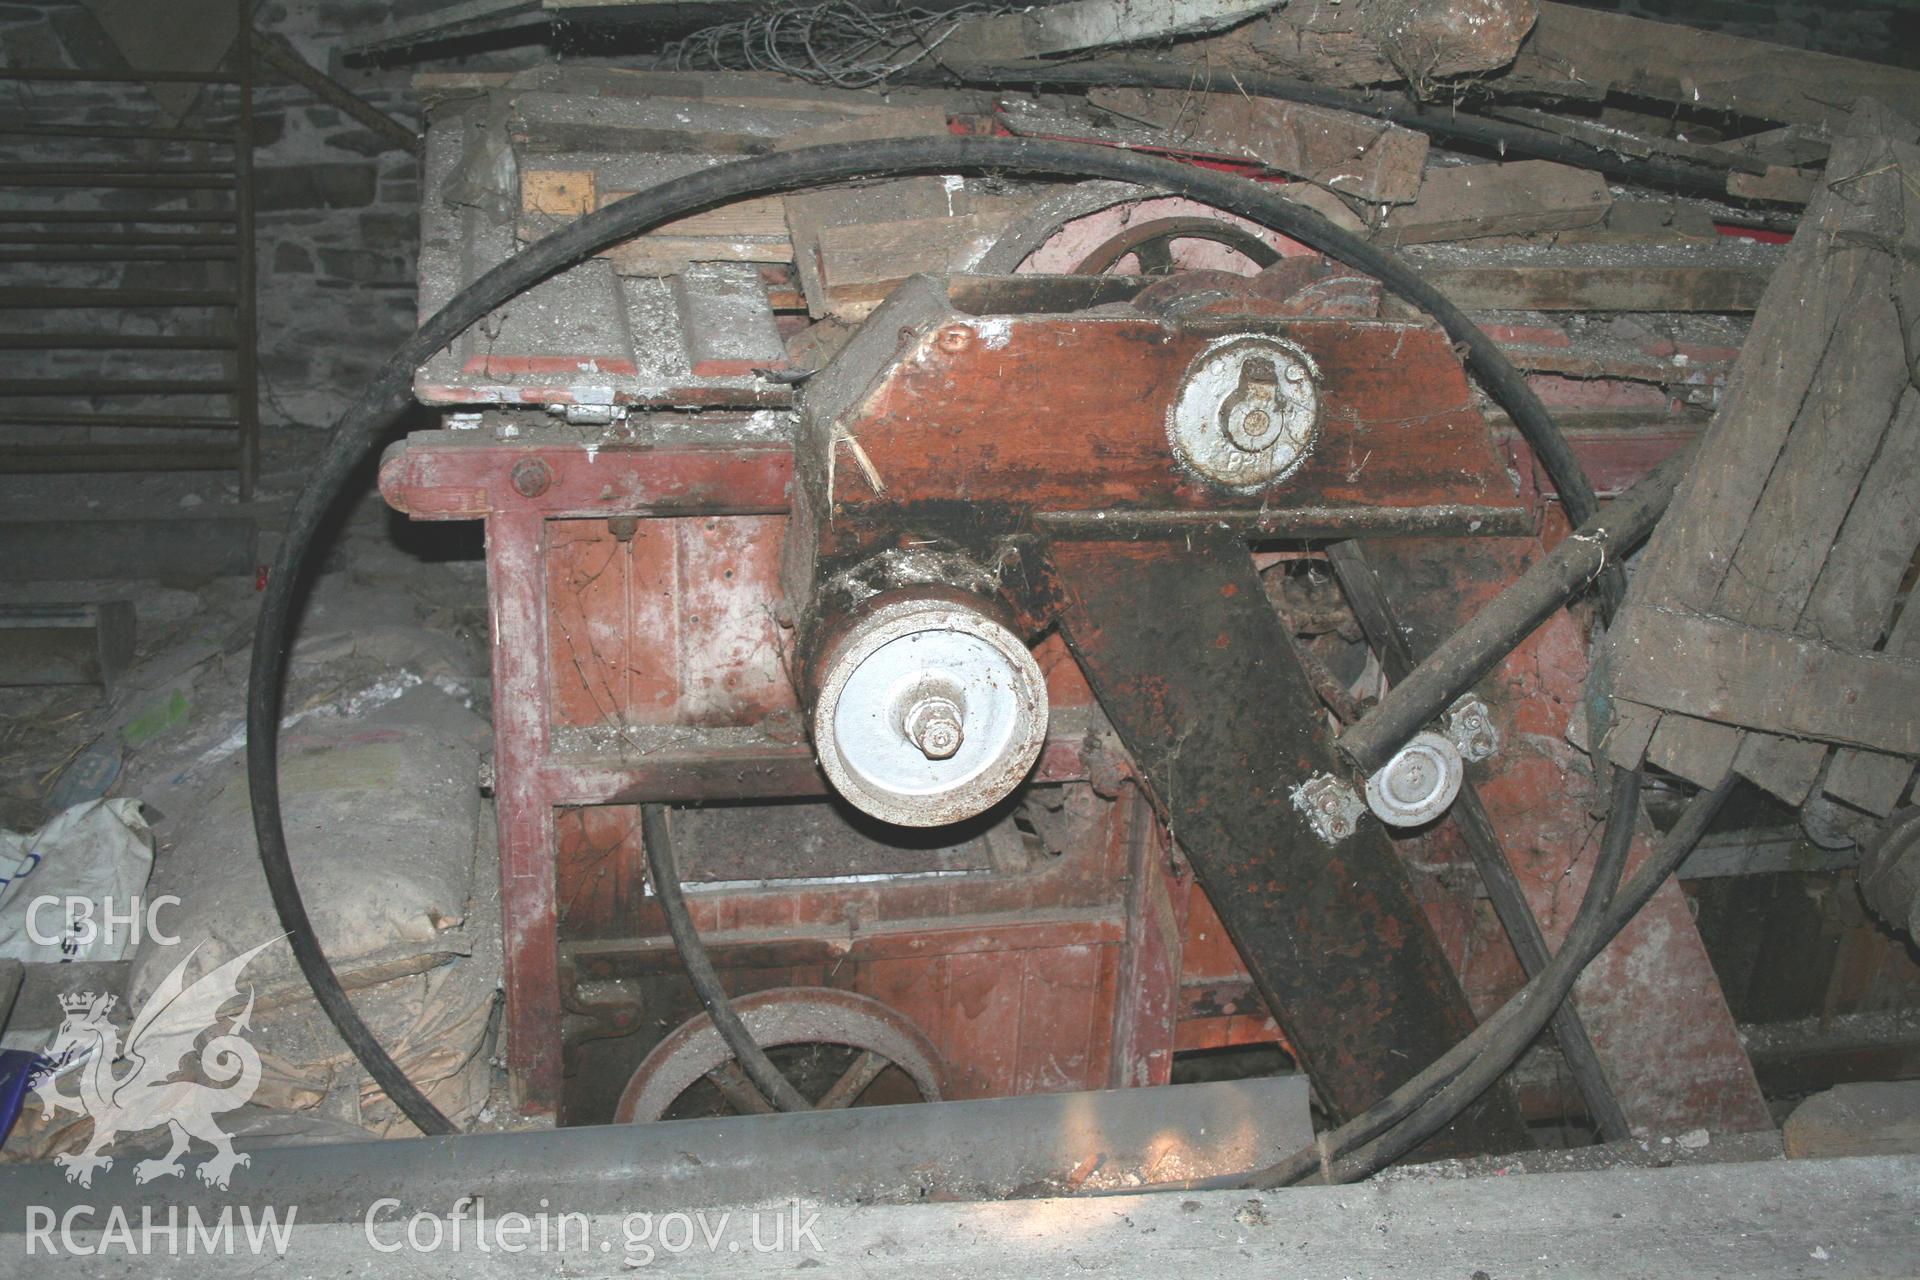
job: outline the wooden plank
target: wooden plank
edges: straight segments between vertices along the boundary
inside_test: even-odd
[[[976,201],[987,207],[962,215],[827,227],[820,232],[816,253],[828,313],[848,319],[861,319],[908,277],[924,272],[944,274],[956,261],[985,251],[1019,211],[1011,202]]]
[[[1899,412],[1910,388],[1895,283],[1911,269],[1892,254],[1859,244],[1850,250],[1863,258],[1851,305],[1841,317],[1792,429],[1733,556],[1712,612],[1761,626],[1810,634],[1846,650],[1871,650],[1881,637],[1901,574],[1910,561],[1916,536],[1910,524],[1920,503],[1920,482],[1915,481],[1913,427]],[[1828,750],[1824,744],[1760,735],[1742,743],[1734,766],[1740,774],[1791,805],[1804,802],[1817,781]],[[1919,169],[1920,151],[1883,139],[1899,169],[1852,183],[1853,197],[1871,209],[1896,215],[1894,225],[1909,229],[1920,204],[1896,177]],[[1909,234],[1881,249],[1920,248],[1920,238]]]
[[[1893,264],[1881,254],[1866,263],[1784,445],[1749,518],[1711,609],[1717,615],[1780,630],[1796,623],[1819,576],[1907,384],[1896,313],[1890,293]]]
[[[1920,1080],[1843,1083],[1798,1105],[1782,1129],[1786,1156],[1798,1159],[1920,1153]]]
[[[1374,238],[1388,245],[1408,245],[1507,235],[1530,234],[1597,225],[1604,221],[1612,201],[1606,181],[1599,174],[1537,159],[1506,164],[1464,165],[1429,170],[1411,207],[1394,211]]]
[[[1845,748],[1836,751],[1823,783],[1824,794],[1877,816],[1886,816],[1901,803],[1916,768],[1913,760],[1888,754]],[[1909,603],[1893,626],[1884,651],[1891,656],[1920,661],[1920,611]]]
[[[1169,146],[1249,161],[1370,203],[1409,204],[1419,196],[1430,143],[1426,135],[1384,121],[1337,110],[1234,93],[1199,93],[1152,89],[1095,89],[1087,93],[1090,104],[1166,133]]]
[[[1420,273],[1459,306],[1468,310],[1742,313],[1757,310],[1773,270],[1764,266],[1657,266],[1635,265],[1550,266],[1501,265],[1487,266],[1425,266]]]
[[[919,136],[937,137],[949,134],[949,118],[947,110],[938,104],[921,104],[915,106],[882,110],[851,119],[795,130],[775,144],[776,151],[840,142],[855,142]]]
[[[693,100],[659,97],[615,97],[596,95],[568,86],[565,91],[521,90],[513,93],[509,132],[517,150],[535,154],[659,152],[715,156],[765,153],[790,132],[846,119],[845,113],[837,110],[798,110],[789,105],[743,105],[716,99]]]
[[[1614,721],[1602,744],[1612,762],[1621,768],[1637,768],[1646,757],[1652,739],[1662,718],[1662,713],[1657,709],[1634,703],[1616,697],[1613,701]]]
[[[957,179],[928,177],[796,193],[783,198],[791,240],[794,266],[811,315],[817,318],[831,313],[832,303],[822,272],[820,237],[827,229],[868,223],[933,218],[971,211],[971,192]],[[809,131],[811,142],[864,141],[885,137],[943,136],[947,131],[945,119],[924,111],[901,111],[878,117],[878,125],[855,121]]]
[[[1733,769],[1742,739],[1740,732],[1725,725],[1685,715],[1667,713],[1662,716],[1647,749],[1647,759],[1664,770],[1702,787],[1714,787]]]
[[[1471,6],[1429,3],[1425,0],[1369,0],[1361,4],[1315,0],[1287,5],[1221,35],[1182,44],[1181,57],[1197,68],[1197,75],[1230,79],[1232,68],[1243,67],[1320,84],[1354,86],[1401,84],[1412,74],[1431,84],[1465,76],[1481,77],[1508,67],[1536,19],[1537,0],[1473,0]]]
[[[1809,203],[1817,192],[1822,170],[1770,164],[1762,175],[1752,175],[1736,171],[1728,173],[1727,194],[1740,198],[1803,205]]]
[[[1010,13],[994,13],[968,17],[958,24],[938,45],[940,59],[956,63],[995,63],[1187,36],[1236,25],[1272,7],[1271,0],[1163,0],[1143,5],[1134,0],[1063,0],[1054,4],[1029,6]]]
[[[1506,76],[1493,80],[1495,86],[1514,88],[1528,85],[1569,90],[1586,96],[1611,91],[1709,110],[1724,110],[1782,122],[1842,126],[1856,98],[1872,98],[1911,118],[1920,119],[1920,72],[1554,3],[1544,3],[1534,28]]]
[[[595,172],[590,169],[529,169],[522,173],[520,183],[522,212],[551,215],[568,218],[576,218],[598,207]]]
[[[1853,653],[1785,632],[1752,627],[1677,610],[1630,606],[1622,611],[1614,629],[1618,651],[1635,656],[1616,672],[1617,691],[1632,700],[1727,724],[1910,755],[1920,754],[1920,661],[1879,653]]]
[[[1920,542],[1920,391],[1908,386],[1870,468],[1866,471],[1796,629],[1842,648],[1872,650],[1886,629],[1902,577],[1912,563],[1916,544]],[[1744,745],[1738,771],[1789,803],[1799,804],[1810,793],[1827,753],[1823,744],[1756,737]],[[1893,350],[1884,358],[1897,360],[1899,353]],[[1898,331],[1887,335],[1897,345]]]

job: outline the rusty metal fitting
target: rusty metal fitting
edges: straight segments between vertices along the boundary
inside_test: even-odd
[[[1477,696],[1469,693],[1457,700],[1442,717],[1442,730],[1466,762],[1478,762],[1489,758],[1498,752],[1501,742],[1499,731],[1487,707]]]
[[[935,340],[940,349],[950,354],[956,354],[965,350],[972,344],[975,335],[971,327],[964,324],[952,324],[939,329]]]
[[[548,490],[552,482],[552,473],[546,462],[538,458],[527,458],[519,461],[511,468],[509,479],[514,490],[521,496],[529,499],[536,498]]]
[[[1320,772],[1296,787],[1291,795],[1293,806],[1302,813],[1322,841],[1334,845],[1355,833],[1360,816],[1367,811],[1367,805],[1353,787],[1331,774]]]
[[[1209,345],[1190,365],[1168,416],[1168,435],[1175,457],[1204,482],[1242,492],[1260,489],[1289,475],[1305,461],[1314,443],[1320,416],[1317,366],[1304,350],[1286,340],[1263,335],[1227,336]]]

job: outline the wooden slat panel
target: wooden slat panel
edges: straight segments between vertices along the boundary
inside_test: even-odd
[[[1638,659],[1617,674],[1619,692],[1632,699],[1729,724],[1910,755],[1920,754],[1920,662],[1879,653],[1850,653],[1794,635],[1671,610],[1628,607],[1615,624],[1616,642]]]
[[[1912,138],[1912,128],[1870,109],[1836,145],[1828,174],[1845,175],[1817,198],[1786,259],[1770,283],[1730,384],[1728,396],[1648,552],[1631,594],[1633,604],[1752,621],[1777,632],[1799,627],[1906,382],[1899,313],[1892,300],[1896,258],[1867,247],[1902,235],[1906,200],[1892,150]],[[1660,700],[1655,708],[1632,707],[1635,679],[1685,678],[1685,672],[1646,672],[1647,656],[1623,647],[1615,650],[1623,705],[1606,743],[1616,763],[1637,765],[1641,746],[1656,764],[1707,786],[1732,767],[1797,803],[1812,787],[1826,747],[1745,741],[1741,730],[1706,717],[1658,713],[1696,711],[1712,698]],[[1872,639],[1849,633],[1848,648],[1868,649]]]
[[[1911,563],[1920,534],[1920,496],[1915,481],[1920,475],[1920,390],[1908,387],[1828,555],[1797,630],[1845,649],[1871,650],[1885,632],[1902,576]],[[1749,738],[1735,766],[1744,775],[1791,803],[1801,803],[1811,791],[1828,751],[1823,744],[1774,738]],[[1899,374],[1898,351],[1882,354],[1883,366]],[[1896,348],[1900,340],[1897,328],[1885,335]]]

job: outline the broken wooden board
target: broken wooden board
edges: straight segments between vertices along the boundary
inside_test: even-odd
[[[1846,748],[1836,751],[1822,783],[1823,795],[1880,818],[1888,815],[1909,796],[1909,784],[1916,773],[1914,760],[1884,753]],[[1905,608],[1891,631],[1884,652],[1890,655],[1920,661],[1920,609]]]
[[[1165,134],[1169,149],[1194,151],[1250,162],[1372,204],[1408,204],[1418,197],[1429,148],[1427,135],[1379,120],[1326,108],[1228,92],[1200,93],[1156,89],[1094,88],[1086,96],[1091,105]]]
[[[1767,272],[1748,267],[1534,266],[1436,266],[1422,270],[1423,277],[1459,306],[1469,310],[1529,310],[1555,312],[1691,312],[1738,313],[1754,311],[1765,288]]]
[[[1293,0],[1283,8],[1224,34],[1186,43],[1180,52],[1197,65],[1222,68],[1240,67],[1277,73],[1325,84],[1368,85],[1411,79],[1423,87],[1436,79],[1496,71],[1512,62],[1535,20],[1535,0],[1452,0],[1448,4],[1423,0]]]
[[[1640,632],[1614,645],[1618,718],[1606,742],[1615,762],[1634,767],[1643,758],[1706,786],[1733,770],[1790,803],[1801,804],[1818,784],[1832,743],[1903,755],[1910,735],[1878,705],[1912,665],[1899,651],[1877,652],[1920,535],[1920,402],[1913,390],[1902,320],[1920,299],[1919,149],[1915,127],[1869,104],[1835,146],[1827,180],[1766,294],[1718,417],[1643,560],[1628,599]],[[1908,772],[1871,755],[1849,755],[1840,790],[1876,805],[1894,804]],[[1809,696],[1831,697],[1852,733],[1836,734],[1803,704]],[[1856,683],[1882,674],[1894,682],[1880,689]],[[1655,622],[1672,635],[1654,639]]]
[[[795,271],[810,313],[818,318],[833,314],[850,319],[872,305],[864,295],[878,286],[871,275],[872,258],[854,246],[864,259],[860,271],[861,297],[842,300],[851,310],[836,310],[833,291],[826,278],[822,236],[841,228],[929,221],[972,213],[978,186],[955,176],[895,180],[793,193],[782,200],[791,240]],[[794,146],[900,138],[945,136],[949,131],[945,112],[923,108],[890,112],[813,129],[782,144]],[[914,261],[921,264],[899,274],[898,279],[927,268],[928,256],[915,255]],[[836,245],[846,246],[845,236]]]
[[[1617,618],[1611,636],[1616,657],[1615,691],[1619,697],[1715,722],[1819,741],[1920,756],[1920,661],[1878,653],[1848,651],[1799,635],[1672,609],[1630,605]]]
[[[1541,233],[1601,224],[1613,202],[1605,179],[1595,173],[1538,159],[1504,164],[1450,166],[1431,169],[1411,207],[1393,211],[1373,238],[1390,245],[1410,245],[1494,236]]]
[[[1506,74],[1488,82],[1491,89],[1524,89],[1595,98],[1614,92],[1708,110],[1736,112],[1769,120],[1842,127],[1856,98],[1874,98],[1909,118],[1920,118],[1920,72],[1556,3],[1543,3],[1532,32]]]
[[[772,151],[779,140],[795,131],[844,121],[849,115],[840,110],[802,110],[783,105],[742,105],[717,99],[691,100],[662,97],[599,97],[573,91],[539,92],[513,92],[509,131],[516,147],[536,154],[575,151],[691,153],[701,155],[750,155]]]
[[[597,255],[612,262],[622,275],[666,275],[690,262],[788,263],[793,259],[783,200],[776,196],[738,201],[665,224],[654,231],[611,247]],[[643,188],[644,171],[651,170],[659,181],[704,167],[712,161],[686,156],[630,156],[602,158],[572,154],[554,158],[570,167],[521,169],[521,213],[516,232],[522,241],[531,244],[583,214],[602,208]]]
[[[1783,1126],[1785,1153],[1791,1159],[1825,1158],[1920,1153],[1920,1080],[1844,1083],[1801,1102]]]
[[[1229,27],[1276,7],[1277,0],[1066,0],[1052,4],[1030,6],[1011,13],[994,13],[965,18],[938,42],[940,60],[957,64],[997,63],[1189,36]]]
[[[1718,243],[1687,239],[1634,244],[1629,252],[1606,242],[1559,245],[1471,242],[1462,244],[1419,246],[1405,251],[1405,259],[1455,303],[1469,310],[1744,313],[1754,311],[1784,255],[1780,247],[1717,238]]]
[[[1769,164],[1762,174],[1756,175],[1739,172],[1729,172],[1727,187],[1729,195],[1744,199],[1803,205],[1812,200],[1822,170]]]
[[[822,313],[848,320],[862,319],[910,276],[926,272],[944,274],[982,256],[1022,208],[1020,202],[991,198],[975,198],[971,212],[876,222],[845,223],[821,228],[816,244]],[[814,303],[814,295],[808,294],[810,311]]]

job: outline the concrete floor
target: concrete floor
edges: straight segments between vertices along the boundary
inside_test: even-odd
[[[675,1214],[640,1185],[632,1190],[633,1215],[599,1214],[570,1223],[566,1250],[537,1248],[538,1232],[502,1237],[489,1217],[489,1252],[479,1251],[471,1218],[463,1222],[457,1252],[446,1220],[415,1227],[421,1245],[442,1241],[437,1252],[408,1250],[402,1217],[380,1216],[371,1244],[363,1222],[294,1226],[286,1256],[131,1256],[121,1251],[58,1262],[61,1274],[157,1277],[374,1275],[399,1278],[471,1272],[491,1276],[616,1276],[659,1265],[675,1276],[789,1275],[797,1271],[921,1280],[1047,1277],[1090,1273],[1161,1280],[1247,1275],[1337,1280],[1400,1277],[1518,1280],[1534,1277],[1911,1277],[1920,1266],[1920,1157],[1877,1157],[1306,1188],[1257,1196],[1227,1192],[1088,1199],[811,1208],[780,1204],[753,1215],[746,1209]],[[40,1274],[49,1259],[42,1241],[0,1235],[0,1275]],[[10,1208],[6,1231],[22,1229]],[[90,1247],[99,1235],[68,1242]]]

